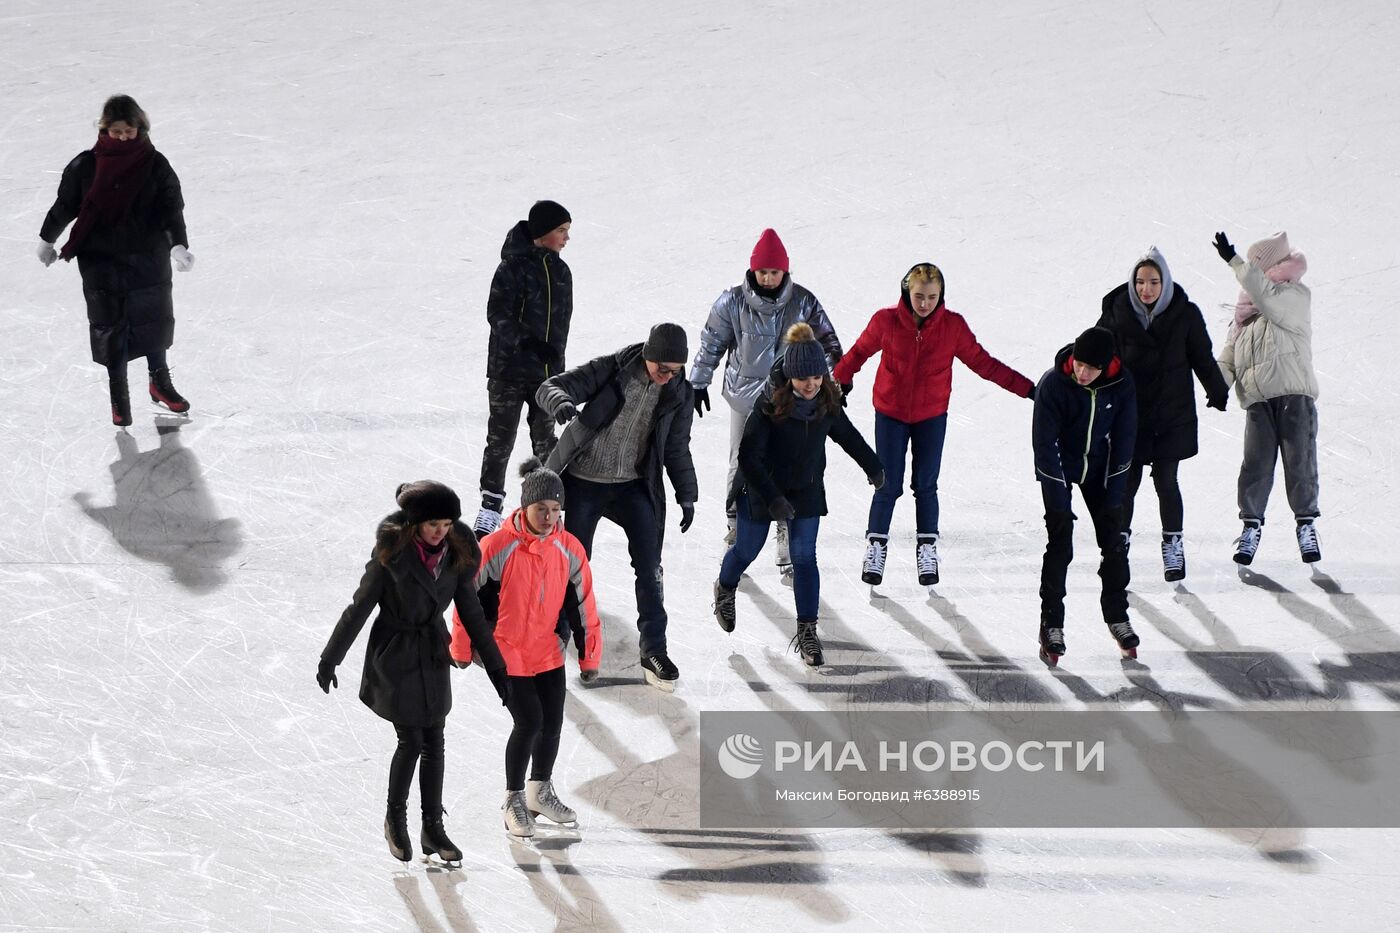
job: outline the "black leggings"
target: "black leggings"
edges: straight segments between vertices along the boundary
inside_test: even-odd
[[[1183,531],[1184,507],[1178,481],[1179,460],[1159,460],[1151,463],[1153,484],[1158,497],[1162,533],[1179,533]],[[1127,474],[1123,508],[1124,512],[1123,529],[1129,531],[1132,522],[1135,498],[1142,480],[1144,464],[1134,464]]]
[[[532,676],[509,677],[510,689],[508,708],[515,723],[506,745],[505,760],[507,791],[524,790],[527,763],[530,767],[530,780],[549,781],[559,747],[562,728],[566,681],[564,666]]]
[[[395,724],[398,743],[391,762],[388,793],[388,805],[390,809],[405,806],[416,765],[418,765],[421,809],[425,820],[436,821],[441,818],[444,771],[444,720],[427,727],[404,726]]]

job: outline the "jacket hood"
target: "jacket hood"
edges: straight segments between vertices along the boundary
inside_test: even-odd
[[[917,323],[917,316],[913,310],[910,298],[909,277],[912,272],[921,266],[931,266],[938,271],[941,284],[940,297],[939,303],[935,308],[924,320],[931,320],[946,304],[946,280],[940,268],[931,262],[922,262],[912,265],[901,280],[901,297],[898,305],[915,317]]]
[[[1122,379],[1124,368],[1120,357],[1116,353],[1108,365],[1093,382],[1082,388],[1091,389],[1099,389],[1115,383]],[[1073,343],[1064,346],[1055,356],[1055,370],[1075,385],[1079,385],[1073,376]]]
[[[508,232],[501,250],[501,258],[505,259],[515,256],[529,255],[533,250],[538,249],[529,234],[527,221],[521,220]]]
[[[1138,318],[1145,326],[1153,317],[1162,314],[1172,303],[1175,290],[1174,282],[1169,268],[1164,257],[1154,245],[1149,247],[1147,251],[1135,262],[1128,278],[1128,299]],[[1160,296],[1151,309],[1147,308],[1138,296],[1134,281],[1139,267],[1148,262],[1155,264],[1161,271],[1162,288]]]

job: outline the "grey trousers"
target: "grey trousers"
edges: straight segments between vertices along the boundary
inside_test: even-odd
[[[1297,521],[1310,520],[1318,517],[1319,476],[1316,445],[1318,422],[1314,399],[1301,395],[1289,395],[1270,399],[1250,406],[1246,412],[1243,459],[1238,481],[1238,497],[1241,520],[1262,525],[1278,459],[1281,452],[1287,499]]]

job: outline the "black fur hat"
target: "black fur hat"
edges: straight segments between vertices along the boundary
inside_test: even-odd
[[[421,480],[402,484],[396,490],[396,501],[404,512],[406,521],[410,524],[417,524],[428,521],[444,519],[458,520],[461,515],[460,499],[453,490],[440,482],[429,480]]]

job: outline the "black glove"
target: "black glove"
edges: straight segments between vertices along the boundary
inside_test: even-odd
[[[460,660],[453,657],[450,662],[452,666],[458,669],[466,669],[470,667],[473,662],[471,659],[465,660]]]
[[[530,337],[523,342],[524,349],[557,372],[562,370],[562,361],[559,354],[549,342],[540,338]]]
[[[708,387],[694,390],[694,404],[695,412],[697,417],[703,417],[703,411],[709,411],[710,405]]]
[[[694,503],[681,503],[682,516],[680,524],[680,529],[682,533],[687,532],[693,523],[695,512]]]
[[[867,475],[868,482],[877,490],[881,489],[885,483],[886,477],[885,472],[882,468],[872,473]]]
[[[338,679],[335,674],[335,669],[336,665],[326,660],[322,659],[319,663],[316,678],[317,683],[325,693],[329,694],[331,686],[338,687]]]
[[[841,391],[841,404],[843,408],[847,406],[847,399],[853,390],[853,383],[840,383],[839,387]]]
[[[1036,387],[1034,383],[1031,386],[1027,396],[1028,399],[1034,401],[1036,392]]]
[[[1237,255],[1235,249],[1228,239],[1224,232],[1217,232],[1214,239],[1213,245],[1222,259],[1228,263]]]
[[[1227,405],[1228,395],[1220,395],[1222,396],[1210,398],[1207,403],[1207,407],[1219,410],[1223,412],[1226,411]]]
[[[554,418],[559,425],[563,425],[577,416],[577,411],[572,401],[566,400],[559,405],[554,414]]]
[[[795,517],[795,511],[787,498],[783,496],[779,496],[768,503],[768,511],[771,518],[775,521],[785,521],[790,520]]]
[[[503,706],[507,706],[511,692],[510,685],[507,673],[505,668],[487,671],[488,676],[493,686],[501,700]]]

